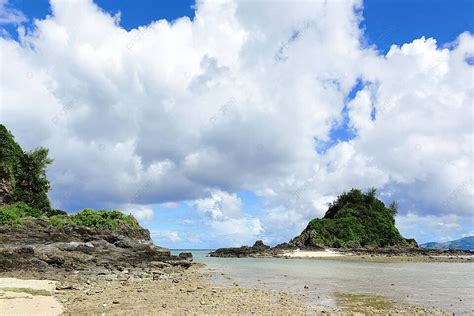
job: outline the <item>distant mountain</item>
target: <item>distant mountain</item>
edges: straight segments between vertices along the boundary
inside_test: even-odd
[[[470,237],[465,237],[457,240],[439,243],[435,242],[430,242],[420,245],[420,247],[432,249],[457,249],[470,250],[474,250],[474,236],[468,236]]]

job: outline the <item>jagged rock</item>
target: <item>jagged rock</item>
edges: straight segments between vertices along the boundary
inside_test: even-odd
[[[316,244],[314,241],[316,234],[316,232],[312,230],[304,230],[301,235],[295,238],[288,243],[299,248],[308,248],[317,250],[321,250],[325,248],[323,245]]]
[[[264,244],[262,240],[257,240],[252,247],[254,248],[261,249],[269,249],[270,247]]]
[[[161,268],[168,268],[172,266],[179,266],[187,268],[193,265],[191,253],[185,253],[180,256],[171,256],[169,249],[156,246],[151,240],[148,230],[142,229],[123,235],[119,234],[120,229],[112,233],[85,228],[71,227],[64,229],[54,226],[49,222],[38,219],[21,226],[0,226],[0,271],[7,271],[25,269],[39,269],[50,268],[71,269],[86,268],[97,269],[97,265],[112,271],[119,265],[122,269],[135,266]]]

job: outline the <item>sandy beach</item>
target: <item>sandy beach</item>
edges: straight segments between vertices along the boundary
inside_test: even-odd
[[[345,256],[342,253],[328,249],[320,251],[303,251],[298,249],[296,250],[286,251],[278,256],[292,258],[329,258]]]
[[[2,315],[61,315],[63,311],[63,307],[53,295],[56,287],[56,282],[47,280],[25,280],[14,278],[0,278],[0,310]]]

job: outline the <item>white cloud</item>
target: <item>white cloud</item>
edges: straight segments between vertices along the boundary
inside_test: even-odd
[[[152,234],[152,238],[155,239],[161,240],[165,240],[172,243],[176,243],[181,241],[183,239],[182,238],[179,233],[180,232],[174,231],[161,231],[159,232],[153,232]]]
[[[140,205],[132,204],[126,204],[121,206],[121,209],[124,213],[131,214],[138,220],[141,221],[151,221],[153,217],[153,210],[151,206]]]
[[[168,202],[166,203],[162,203],[158,205],[160,208],[169,209],[174,209],[179,207],[179,204],[174,202]]]
[[[226,192],[220,191],[213,191],[210,198],[199,199],[195,201],[195,206],[198,212],[204,216],[206,216],[213,220],[224,220],[230,218],[238,218],[243,217],[242,209],[242,202],[240,198],[235,194],[230,194]]]
[[[211,227],[213,230],[213,239],[219,241],[224,244],[231,246],[238,246],[253,243],[257,238],[258,240],[260,234],[264,232],[260,219],[256,218],[232,218],[222,221],[214,221],[211,223]]]
[[[421,216],[410,213],[409,214],[398,216],[396,221],[397,225],[402,233],[403,234],[408,237],[415,237],[416,235],[418,243],[423,243],[435,241],[448,241],[457,239],[467,234],[462,234],[463,226],[467,229],[472,228],[472,219],[450,214],[439,216],[430,215],[428,216]]]
[[[8,2],[8,0],[0,0],[0,24],[19,24],[27,21],[27,19],[25,15],[20,11],[16,9],[11,7],[11,6]]]
[[[141,218],[151,219],[151,205],[172,206],[181,201],[189,201],[215,232],[233,231],[237,235],[266,235],[274,241],[283,241],[299,232],[310,218],[324,214],[324,205],[343,191],[355,187],[380,187],[385,198],[401,200],[401,215],[444,216],[451,214],[472,218],[473,202],[472,169],[472,68],[464,59],[473,55],[474,39],[470,33],[463,33],[450,48],[438,48],[434,39],[422,38],[401,46],[393,46],[385,57],[360,45],[359,13],[360,1],[308,2],[297,6],[289,2],[275,3],[270,11],[265,3],[199,1],[195,19],[181,18],[172,23],[162,20],[128,31],[119,26],[119,17],[107,14],[90,1],[74,2],[52,0],[52,16],[35,22],[35,31],[20,34],[20,43],[0,37],[2,120],[25,149],[47,146],[55,162],[48,172],[53,188],[51,196],[56,206],[71,210],[87,207],[114,207],[132,204]],[[357,136],[353,140],[340,142],[322,154],[315,153],[316,143],[329,140],[329,131],[343,122],[345,113]],[[246,213],[236,192],[253,191],[264,202],[264,215],[259,217]],[[359,78],[365,86],[346,107],[345,99]]]

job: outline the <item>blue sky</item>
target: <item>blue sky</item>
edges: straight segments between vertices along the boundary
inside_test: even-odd
[[[368,44],[374,44],[382,52],[386,53],[392,44],[402,45],[422,36],[436,38],[440,45],[451,42],[463,31],[474,31],[473,13],[474,9],[474,2],[469,0],[433,0],[429,1],[423,0],[365,0],[363,13],[364,19],[362,25],[366,30],[365,34]],[[121,12],[121,26],[128,30],[161,19],[174,20],[183,16],[194,17],[194,1],[174,0],[163,0],[159,1],[145,0],[96,0],[95,2],[103,9],[112,14]],[[30,21],[36,18],[42,19],[51,12],[48,0],[13,0],[9,2],[10,6],[22,11]],[[16,36],[15,26],[11,25],[6,27],[12,36]]]
[[[366,0],[362,11],[363,21],[359,27],[364,30],[363,46],[374,46],[381,56],[385,55],[392,45],[402,45],[423,37],[436,39],[438,48],[454,41],[463,32],[468,31],[474,34],[473,13],[474,1],[464,0],[451,1],[445,0],[434,0],[430,1],[420,0]],[[200,247],[211,248],[220,245],[215,237],[226,236],[222,229],[211,235],[206,233],[209,228],[206,224],[206,217],[196,216],[196,203],[184,200],[174,202],[173,207],[153,203],[154,215],[152,220],[143,222],[152,232],[156,241],[165,246],[176,248]],[[185,16],[194,19],[194,1],[95,0],[96,4],[109,14],[114,15],[120,12],[120,26],[128,31],[160,19],[175,20]],[[337,121],[333,122],[328,141],[316,141],[315,151],[322,155],[337,144],[357,138],[357,131],[351,127],[349,103],[368,86],[367,82],[359,78],[345,96],[345,104]],[[24,14],[27,20],[21,24],[32,29],[34,19],[44,19],[52,12],[47,0],[10,0],[6,6],[10,9],[15,9]],[[248,217],[249,221],[266,216],[269,205],[266,201],[259,199],[253,190],[239,188],[234,191],[238,200],[242,201],[242,210]],[[11,23],[0,26],[14,39],[18,39],[17,24]],[[413,236],[424,242],[446,237],[429,233],[424,236]],[[277,240],[278,230],[268,230],[258,237]],[[459,234],[472,230],[472,222],[467,221],[460,224]],[[141,202],[142,197],[138,196],[130,202]],[[373,121],[377,115],[374,109],[371,114]],[[432,206],[426,204],[422,206],[428,209]],[[387,191],[392,186],[386,185]],[[469,56],[470,60],[471,65],[473,57]],[[457,194],[456,189],[450,189]]]

